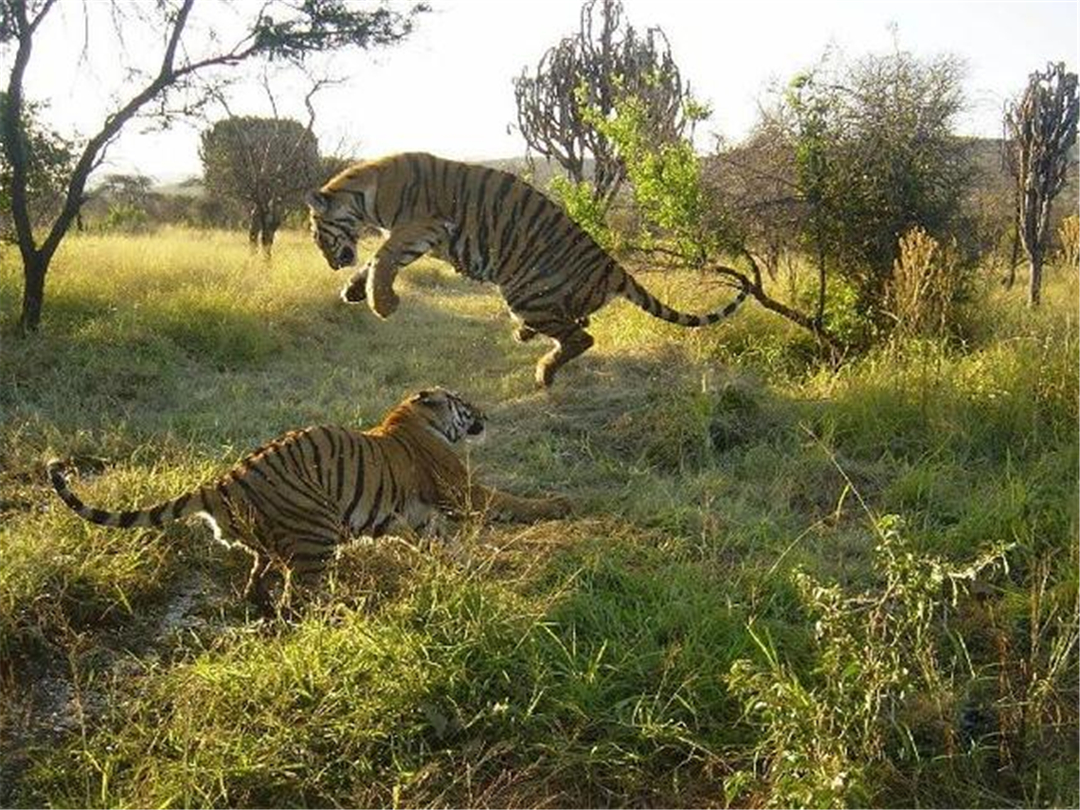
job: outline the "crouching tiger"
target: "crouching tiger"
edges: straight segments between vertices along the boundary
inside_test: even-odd
[[[308,196],[313,237],[331,268],[337,269],[357,263],[357,238],[362,225],[380,228],[389,235],[365,267],[355,274],[343,290],[343,299],[354,304],[366,300],[380,318],[390,317],[399,304],[393,285],[397,272],[427,252],[452,264],[458,272],[473,279],[497,284],[518,326],[514,337],[523,342],[543,333],[555,342],[555,348],[538,361],[535,377],[539,386],[549,386],[558,368],[593,346],[593,339],[585,330],[590,315],[620,295],[659,319],[691,328],[715,323],[732,314],[749,294],[745,286],[727,306],[703,315],[685,314],[670,308],[642,287],[553,201],[512,174],[487,167],[446,160],[425,153],[405,153],[350,167]]]
[[[376,428],[362,432],[335,426],[322,426],[291,432],[249,454],[221,479],[152,508],[130,511],[109,511],[87,506],[68,488],[61,461],[49,461],[48,474],[60,498],[82,518],[101,525],[116,527],[154,527],[196,514],[208,522],[217,541],[244,549],[254,559],[244,594],[265,611],[272,607],[265,580],[272,562],[280,562],[304,586],[315,582],[339,545],[351,537],[376,537],[404,529],[423,531],[444,511],[461,514],[472,511],[497,518],[529,521],[559,517],[568,513],[568,502],[559,497],[532,499],[513,496],[472,482],[468,471],[453,449],[463,438],[483,435],[486,419],[483,413],[450,391],[438,388],[413,394],[391,410]]]

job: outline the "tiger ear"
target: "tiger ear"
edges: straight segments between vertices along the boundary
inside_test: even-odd
[[[305,202],[314,213],[319,214],[325,214],[329,209],[331,201],[331,195],[318,190],[313,190],[306,195]]]
[[[414,394],[410,399],[411,402],[417,402],[423,404],[430,404],[433,400],[433,392],[428,390],[422,390]]]

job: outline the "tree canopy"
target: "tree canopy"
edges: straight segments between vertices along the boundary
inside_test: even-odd
[[[323,165],[319,152],[317,140],[309,128],[292,119],[248,117],[229,117],[217,122],[202,133],[200,150],[207,189],[210,194],[242,206],[250,221],[249,236],[253,245],[257,243],[268,253],[276,231],[287,211],[299,205],[304,194],[323,179]]]
[[[84,5],[85,13],[107,15],[117,39],[123,41],[123,21],[130,16],[160,32],[160,60],[149,70],[132,68],[125,88],[132,91],[104,114],[98,131],[75,145],[76,157],[64,179],[63,202],[41,239],[35,231],[24,115],[27,104],[23,89],[39,29],[57,5],[57,0],[0,0],[0,46],[10,51],[5,106],[0,112],[0,136],[10,168],[11,216],[24,268],[24,294],[19,326],[22,333],[37,330],[44,300],[44,279],[55,251],[80,212],[89,175],[102,163],[108,147],[132,118],[149,113],[166,122],[188,114],[211,99],[220,97],[227,70],[256,59],[302,63],[311,55],[352,47],[365,48],[396,43],[411,32],[417,15],[428,8],[421,3],[402,13],[383,6],[363,8],[344,0],[275,0],[238,8],[233,16],[240,21],[236,32],[220,32],[205,23],[202,32],[191,25],[193,11],[212,5],[209,0],[165,0],[153,4],[120,0]],[[62,56],[50,54],[51,65]]]

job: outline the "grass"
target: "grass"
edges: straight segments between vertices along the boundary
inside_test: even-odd
[[[1040,312],[1029,312],[1016,295],[988,289],[966,313],[964,345],[915,341],[884,347],[836,372],[814,365],[804,335],[750,304],[726,326],[687,333],[617,302],[594,318],[595,349],[565,369],[549,393],[532,390],[532,365],[545,347],[515,344],[499,296],[424,260],[401,276],[402,308],[386,323],[336,300],[343,278],[329,271],[303,234],[281,236],[272,265],[249,255],[240,235],[169,230],[152,237],[81,236],[66,241],[50,274],[41,335],[0,344],[0,802],[6,806],[749,805],[1069,806],[1077,804],[1077,361],[1077,274],[1052,273]],[[291,625],[254,621],[238,598],[248,559],[211,544],[202,526],[173,525],[161,532],[105,530],[79,521],[52,496],[41,466],[52,455],[77,458],[85,500],[118,509],[172,496],[226,469],[247,450],[287,429],[318,422],[370,425],[406,392],[435,383],[458,389],[492,416],[490,440],[469,451],[484,480],[522,494],[564,492],[579,505],[574,518],[531,526],[461,525],[456,543],[424,553],[392,540],[345,549],[321,600]],[[673,304],[702,310],[700,278],[641,273],[642,282]],[[0,256],[0,314],[17,312],[19,272],[11,251]]]

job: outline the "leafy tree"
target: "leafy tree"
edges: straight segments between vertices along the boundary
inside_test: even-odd
[[[1070,153],[1076,142],[1080,103],[1077,92],[1077,74],[1066,71],[1063,63],[1050,64],[1046,71],[1031,73],[1027,87],[1019,99],[1007,105],[1004,119],[1006,140],[1005,147],[1006,164],[1014,180],[1017,211],[1017,225],[1021,242],[1028,257],[1030,272],[1028,301],[1030,306],[1037,306],[1040,300],[1043,262],[1052,232],[1050,226],[1051,204],[1063,187],[1072,162]]]
[[[674,141],[691,131],[696,118],[686,116],[689,87],[684,85],[662,29],[649,27],[643,35],[624,22],[620,0],[589,0],[582,6],[579,32],[552,46],[541,58],[532,76],[526,69],[514,82],[518,126],[530,149],[562,166],[574,184],[589,180],[596,200],[606,205],[613,199],[625,177],[625,170],[608,137],[595,126],[595,121],[611,115],[620,97],[635,97],[643,106],[651,141],[658,143]],[[587,165],[590,159],[594,167],[590,178]]]
[[[856,290],[858,309],[873,322],[881,322],[883,297],[898,253],[898,237],[916,226],[943,241],[960,219],[963,196],[972,176],[962,141],[953,134],[954,119],[962,107],[961,67],[955,58],[947,56],[924,62],[900,50],[883,57],[870,56],[832,77],[820,69],[796,78],[783,99],[780,120],[787,122],[786,139],[796,159],[796,187],[807,208],[801,227],[804,244],[817,259],[823,280],[826,266],[833,268]]]
[[[24,291],[19,327],[21,332],[35,331],[40,323],[46,274],[57,248],[80,212],[89,175],[101,164],[108,147],[132,118],[149,112],[165,123],[218,96],[224,70],[255,59],[302,63],[310,54],[396,43],[410,33],[416,15],[428,8],[419,4],[403,14],[383,7],[360,11],[344,0],[271,0],[251,6],[234,7],[234,15],[244,22],[235,40],[218,33],[198,41],[192,33],[199,26],[189,26],[197,0],[165,0],[152,4],[133,0],[126,6],[121,0],[83,5],[85,14],[108,14],[115,24],[129,12],[133,18],[145,20],[155,16],[154,29],[161,32],[161,59],[149,74],[134,72],[130,85],[135,91],[105,115],[98,131],[80,144],[81,150],[66,177],[62,206],[41,239],[34,231],[23,85],[30,65],[34,43],[43,24],[57,4],[57,0],[0,0],[0,44],[10,52],[6,97],[7,101],[0,113],[0,136],[11,171],[11,213],[24,271]],[[55,70],[55,53],[49,62]]]
[[[269,255],[276,232],[288,210],[299,205],[304,193],[322,181],[323,166],[316,139],[310,129],[291,119],[251,117],[231,117],[217,122],[202,134],[200,150],[207,188],[210,194],[243,206],[249,216],[249,239],[253,248],[258,244]]]
[[[608,138],[624,163],[636,206],[642,217],[644,239],[634,246],[669,255],[682,265],[716,273],[738,288],[744,289],[764,308],[810,331],[821,344],[836,356],[843,350],[841,342],[819,318],[814,318],[774,298],[765,288],[759,264],[746,244],[746,235],[729,214],[716,190],[706,183],[702,163],[688,138],[657,145],[650,140],[645,105],[639,100],[630,96],[617,103],[614,114],[602,118],[597,109],[587,113],[601,132]],[[749,267],[749,274],[722,263],[723,256],[730,254],[741,257]]]

